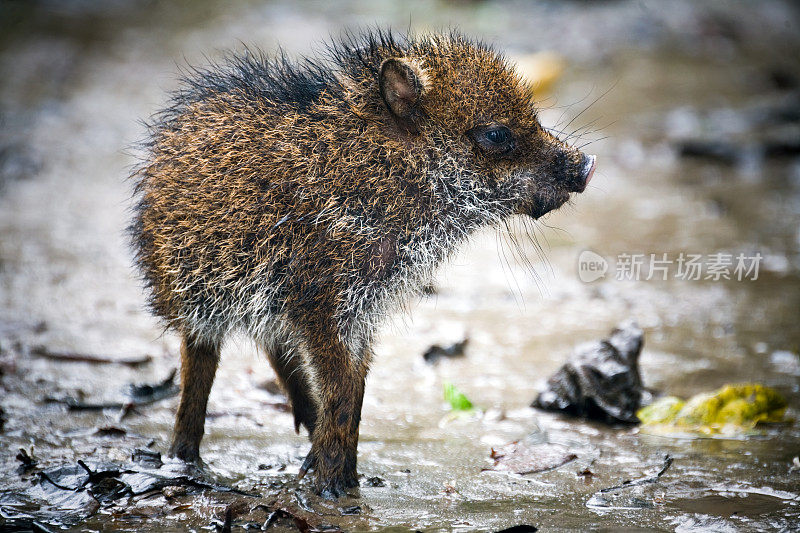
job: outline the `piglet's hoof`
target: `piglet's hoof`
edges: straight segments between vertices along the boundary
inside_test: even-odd
[[[350,474],[346,473],[341,473],[328,477],[324,477],[318,473],[316,483],[316,492],[323,498],[331,500],[347,495],[349,490],[360,486],[359,485],[357,476],[354,472]]]
[[[341,474],[330,476],[326,476],[316,471],[317,477],[315,484],[315,492],[322,497],[329,500],[334,500],[346,495],[348,489],[359,487],[357,474],[353,472],[349,475],[345,474]],[[315,468],[316,458],[312,450],[307,455],[298,472],[298,479],[304,478],[308,471]]]
[[[316,491],[321,497],[327,500],[334,500],[347,495],[345,484],[343,479],[340,478],[335,480],[329,480],[318,484]]]
[[[312,449],[307,455],[304,461],[299,470],[298,475],[298,479],[303,479],[308,471],[312,469],[315,461],[314,455]]]
[[[329,500],[333,500],[346,495],[348,490],[359,486],[357,475],[354,473],[350,475],[346,474],[338,474],[328,477],[324,476],[318,472],[316,483],[316,491],[321,497]]]
[[[193,461],[188,461],[178,457],[169,456],[163,463],[160,469],[171,474],[183,476],[196,480],[210,480],[210,477],[206,470],[206,465],[199,457]]]
[[[170,448],[167,455],[170,458],[176,459],[185,463],[193,464],[199,466],[202,464],[199,453],[198,446],[195,444],[189,443],[185,443],[181,441],[175,441]]]

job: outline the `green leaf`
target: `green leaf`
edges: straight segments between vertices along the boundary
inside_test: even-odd
[[[444,388],[444,398],[449,404],[453,411],[472,411],[474,407],[471,401],[450,382],[444,382],[443,386]]]

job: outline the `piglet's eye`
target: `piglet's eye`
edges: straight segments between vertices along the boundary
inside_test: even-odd
[[[508,127],[495,123],[475,126],[466,133],[472,140],[485,154],[504,157],[510,154],[514,149],[516,144],[513,133]]]
[[[497,128],[488,130],[484,134],[487,140],[492,143],[500,145],[506,142],[510,137],[510,133],[508,129],[504,127],[499,127]]]

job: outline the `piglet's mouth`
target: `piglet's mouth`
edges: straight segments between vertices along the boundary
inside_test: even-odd
[[[546,194],[542,194],[543,191],[538,191],[534,193],[534,199],[531,204],[526,205],[520,212],[528,215],[535,219],[539,218],[552,211],[561,207],[564,203],[568,202],[572,193],[580,193],[584,192],[592,178],[596,168],[596,155],[582,155],[582,161],[578,170],[573,167],[571,179],[566,183],[560,186],[548,189]]]

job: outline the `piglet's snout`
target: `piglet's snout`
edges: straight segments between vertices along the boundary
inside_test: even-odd
[[[581,178],[582,184],[580,187],[578,192],[583,192],[592,178],[595,171],[596,165],[596,155],[585,155],[583,164],[581,172]]]

